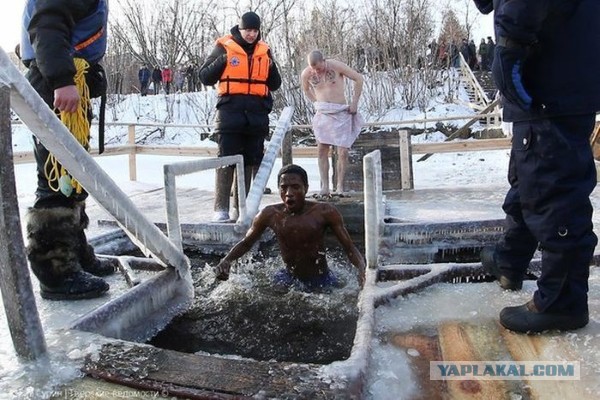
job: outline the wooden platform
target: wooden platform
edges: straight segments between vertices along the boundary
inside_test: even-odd
[[[418,398],[429,399],[598,399],[598,394],[585,389],[595,385],[597,378],[596,374],[581,374],[581,380],[486,380],[460,380],[434,381],[430,380],[429,361],[488,361],[545,362],[582,359],[581,354],[577,354],[566,335],[562,334],[526,335],[513,333],[501,327],[497,321],[490,319],[487,323],[475,325],[458,321],[443,323],[428,334],[418,332],[426,329],[416,329],[412,332],[406,333],[388,332],[388,339],[391,344],[405,350],[416,350],[419,354],[414,357],[413,370],[423,391]]]
[[[145,346],[135,345],[112,344],[104,346],[98,359],[87,361],[84,370],[87,375],[116,384],[159,393],[163,398],[167,395],[193,399],[202,398],[218,399],[265,398],[294,399],[298,398],[311,399],[346,399],[356,397],[344,389],[333,389],[336,383],[320,378],[319,365],[275,362],[266,362],[182,353]]]

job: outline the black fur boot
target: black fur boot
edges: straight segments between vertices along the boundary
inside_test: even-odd
[[[80,211],[76,208],[57,207],[53,208],[30,209],[27,215],[27,237],[28,243],[26,249],[28,258],[33,272],[40,282],[40,293],[43,299],[58,300],[73,300],[99,297],[109,289],[109,285],[102,279],[94,276],[82,270],[78,254],[78,235],[80,223]]]
[[[94,249],[88,242],[85,233],[85,229],[87,229],[89,225],[89,218],[85,210],[85,202],[78,202],[74,210],[79,210],[80,216],[80,223],[78,231],[78,237],[77,241],[78,245],[78,253],[79,261],[83,270],[96,276],[105,276],[113,274],[116,266],[113,260],[97,258],[95,254]]]

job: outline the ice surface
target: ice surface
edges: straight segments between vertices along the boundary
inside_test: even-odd
[[[502,308],[507,306],[520,305],[530,300],[536,288],[535,281],[525,281],[521,292],[503,291],[496,282],[489,283],[461,284],[440,283],[427,288],[415,294],[392,300],[389,304],[378,307],[375,311],[376,325],[368,381],[368,399],[376,400],[392,398],[390,392],[395,393],[398,399],[407,399],[419,396],[419,389],[411,377],[411,366],[419,356],[418,351],[412,348],[403,349],[389,344],[388,339],[391,334],[414,332],[430,332],[441,323],[450,321],[480,325],[495,323]],[[590,287],[589,297],[590,323],[584,328],[565,335],[557,332],[544,333],[553,338],[539,359],[550,361],[564,359],[565,349],[571,345],[569,361],[580,361],[582,380],[587,386],[583,389],[590,394],[600,394],[600,382],[597,378],[600,372],[600,267],[592,267],[589,281]]]

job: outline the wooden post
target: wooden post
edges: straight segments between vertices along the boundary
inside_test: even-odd
[[[0,287],[8,325],[16,352],[19,356],[29,360],[37,359],[46,353],[46,345],[38,312],[36,305],[26,259],[19,213],[14,173],[10,116],[10,88],[0,83],[0,151],[2,155],[0,159],[0,244]]]
[[[137,149],[136,151],[135,136],[135,125],[128,125],[128,143],[131,147],[130,146],[129,161],[129,171],[130,181],[137,181],[136,159],[136,155]]]
[[[399,133],[399,146],[400,158],[401,180],[401,189],[414,189],[414,184],[412,162],[412,155],[411,140],[409,132],[406,130],[400,130]]]
[[[293,130],[290,129],[285,135],[283,139],[282,146],[282,166],[293,164],[292,148],[293,142]]]

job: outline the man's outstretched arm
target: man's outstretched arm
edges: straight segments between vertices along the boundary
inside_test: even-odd
[[[363,287],[365,275],[365,262],[363,256],[354,244],[347,230],[344,225],[342,216],[336,208],[332,207],[327,212],[327,219],[331,228],[347,255],[350,261],[358,270],[358,280],[361,287]]]
[[[218,280],[226,280],[229,278],[229,274],[231,263],[247,253],[261,236],[267,227],[267,218],[263,210],[255,217],[250,228],[243,239],[237,243],[219,263],[215,268]]]

